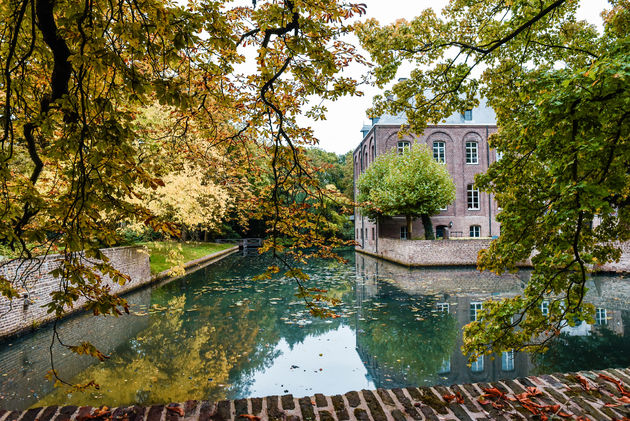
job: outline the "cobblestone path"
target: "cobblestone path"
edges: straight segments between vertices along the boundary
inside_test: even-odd
[[[326,396],[318,394],[312,397],[295,398],[289,395],[215,402],[193,401],[146,407],[95,408],[74,406],[38,408],[20,412],[0,411],[0,421],[74,421],[103,420],[138,421],[223,420],[247,421],[270,420],[370,421],[435,420],[531,420],[630,420],[630,369],[612,369],[600,371],[587,371],[578,373],[545,375],[498,382],[419,388],[365,390],[349,392],[344,395]]]

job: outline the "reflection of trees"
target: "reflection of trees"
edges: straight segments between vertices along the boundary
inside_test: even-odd
[[[537,367],[537,371],[542,373],[557,372],[572,372],[582,370],[595,370],[630,366],[630,336],[620,335],[605,327],[600,327],[594,334],[586,336],[572,336],[563,334],[551,343],[547,352],[533,355]]]
[[[434,377],[444,362],[450,357],[456,342],[458,332],[456,319],[447,313],[435,312],[435,302],[428,297],[416,298],[405,296],[404,301],[408,301],[410,305],[401,305],[396,299],[402,295],[389,286],[380,292],[378,299],[380,304],[368,312],[364,312],[358,320],[357,329],[357,340],[362,352],[374,359],[378,366],[378,370],[385,373],[396,373],[403,378],[406,384],[421,384],[424,379]]]
[[[100,390],[66,395],[64,390],[56,390],[39,402],[35,406],[62,404],[69,405],[117,405],[162,403],[199,399],[218,400],[245,394],[255,372],[269,366],[277,355],[275,346],[283,337],[291,346],[303,341],[306,336],[320,334],[339,327],[340,318],[331,322],[312,320],[301,302],[294,298],[295,284],[286,280],[251,281],[251,275],[259,273],[270,262],[256,257],[244,259],[232,259],[155,290],[152,295],[151,321],[149,327],[116,351],[110,360],[92,366],[72,380],[76,383],[94,380],[103,386]],[[342,295],[351,290],[339,283],[338,275],[323,278],[323,284],[336,284],[336,293]],[[327,265],[314,266],[325,274],[336,269]],[[310,324],[297,324],[296,321],[310,321]]]

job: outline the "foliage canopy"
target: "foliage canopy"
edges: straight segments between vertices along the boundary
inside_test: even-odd
[[[434,160],[432,154],[426,146],[415,143],[410,149],[401,154],[394,150],[379,156],[375,160],[359,178],[357,186],[359,191],[357,201],[362,204],[365,215],[372,219],[402,215],[407,216],[407,233],[411,236],[412,219],[422,217],[425,229],[425,238],[429,239],[433,238],[433,232],[430,220],[430,216],[437,214],[443,208],[453,203],[455,199],[455,187],[451,176],[444,165]]]

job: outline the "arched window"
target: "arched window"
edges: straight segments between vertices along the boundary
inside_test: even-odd
[[[477,164],[479,163],[478,156],[478,142],[476,141],[467,141],[465,142],[466,164]]]
[[[467,184],[467,206],[468,210],[480,210],[480,205],[479,190],[472,184]]]
[[[434,159],[436,162],[445,163],[445,142],[443,141],[434,141],[433,144],[433,155]]]
[[[410,150],[410,142],[408,141],[399,141],[397,144],[397,148],[398,154],[402,154],[409,150]]]

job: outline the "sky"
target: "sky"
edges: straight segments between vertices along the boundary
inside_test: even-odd
[[[308,122],[314,130],[316,136],[320,139],[319,147],[328,151],[342,154],[354,149],[361,140],[360,130],[363,124],[368,122],[365,112],[371,105],[373,96],[381,92],[378,88],[362,85],[363,97],[352,97],[346,96],[335,102],[328,101],[323,103],[328,109],[327,119],[322,121]],[[425,8],[432,7],[438,12],[447,4],[447,0],[355,0],[367,4],[367,13],[363,19],[375,18],[382,24],[391,23],[401,18],[411,19]],[[601,11],[607,8],[607,0],[581,0],[578,18],[586,20],[600,28],[602,27]],[[359,79],[367,71],[363,66],[353,65],[343,74]],[[398,77],[403,77],[410,71],[411,67],[401,68]],[[358,40],[353,36],[346,40],[358,46]],[[363,51],[365,58],[370,56]]]

